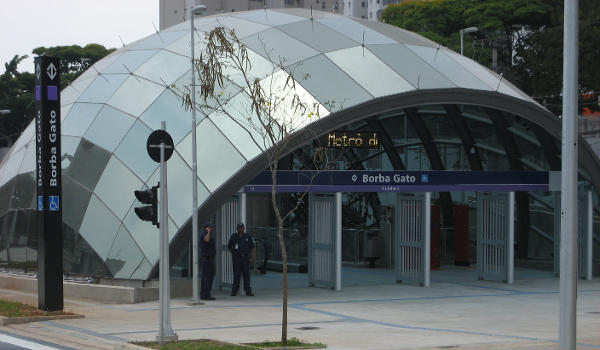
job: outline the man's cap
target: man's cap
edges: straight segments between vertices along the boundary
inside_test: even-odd
[[[236,228],[245,227],[244,223],[241,222],[237,224]]]
[[[210,223],[211,222],[207,222],[205,223],[204,223],[203,227],[205,228],[210,227],[214,228],[214,224]]]

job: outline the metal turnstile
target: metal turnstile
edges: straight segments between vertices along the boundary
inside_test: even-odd
[[[308,263],[309,286],[316,286],[334,289],[338,278],[338,274],[336,262],[336,250],[339,243],[336,236],[336,219],[337,215],[336,206],[336,196],[333,194],[327,194],[309,193],[309,217],[308,236],[309,240]]]
[[[233,265],[231,254],[226,246],[232,233],[236,232],[236,224],[241,221],[241,205],[239,196],[236,195],[226,201],[216,213],[216,241],[217,251],[216,278],[217,286],[220,290],[225,287],[231,287],[233,282]]]
[[[478,193],[477,216],[477,269],[479,279],[494,280],[500,280],[512,284],[514,272],[514,192],[508,193]]]
[[[593,220],[593,212],[592,191],[584,191],[581,187],[578,192],[578,240],[578,278],[591,280],[592,276]],[[561,197],[560,192],[554,192],[554,272],[556,276],[560,276],[560,253],[561,231]]]
[[[424,286],[429,286],[430,260],[430,193],[426,193],[413,196],[398,194],[395,215],[396,249],[395,269],[397,282],[409,282],[418,283]]]

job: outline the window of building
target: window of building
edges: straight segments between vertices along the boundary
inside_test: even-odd
[[[322,9],[325,9],[326,7],[326,3],[324,0],[322,3]]]
[[[366,7],[366,3],[364,0],[361,4],[361,7],[364,7],[362,8]]]
[[[372,19],[372,12],[370,12],[369,15],[369,19]]]
[[[365,18],[364,14],[363,16],[361,16],[362,19],[366,19]]]

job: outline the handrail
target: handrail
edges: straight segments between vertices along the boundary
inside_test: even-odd
[[[534,225],[529,225],[529,229],[534,232],[538,234],[542,237],[546,239],[551,242],[554,242],[554,238],[550,235],[536,226]]]
[[[531,197],[542,204],[543,205],[550,209],[554,209],[554,206],[547,201],[542,197],[534,193],[529,193],[530,198]]]

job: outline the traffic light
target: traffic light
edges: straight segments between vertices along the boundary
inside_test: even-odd
[[[138,190],[134,191],[135,196],[137,200],[146,205],[139,207],[135,207],[135,212],[138,217],[144,221],[150,221],[154,225],[159,227],[158,216],[158,205],[157,207],[158,196],[157,191],[161,184],[156,185],[158,186],[154,186],[150,189],[146,190]]]

